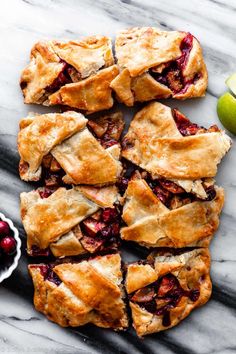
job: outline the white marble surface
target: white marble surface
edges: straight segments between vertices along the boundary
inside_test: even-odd
[[[45,38],[77,38],[83,35],[100,33],[115,36],[116,31],[122,28],[140,25],[150,25],[159,26],[164,29],[178,29],[192,32],[202,43],[209,74],[209,86],[206,98],[191,100],[186,102],[168,101],[170,105],[177,106],[193,120],[206,126],[218,122],[216,111],[217,97],[226,90],[224,82],[227,76],[236,70],[236,0],[187,0],[183,1],[169,0],[87,0],[83,1],[67,0],[2,0],[0,14],[0,37],[1,43],[0,64],[0,189],[1,211],[13,219],[20,230],[23,240],[24,236],[20,221],[18,196],[20,192],[31,188],[19,180],[17,172],[18,155],[16,149],[16,137],[19,119],[29,111],[45,112],[45,108],[24,106],[18,83],[20,71],[27,62],[31,46],[35,41]],[[63,329],[49,322],[45,318],[35,311],[32,305],[32,287],[26,268],[28,260],[24,251],[19,267],[10,279],[0,285],[0,353],[108,353],[189,354],[236,353],[236,240],[235,236],[236,218],[236,144],[220,166],[216,181],[226,189],[226,202],[221,221],[221,225],[211,245],[213,291],[212,300],[200,310],[196,311],[177,327],[164,333],[158,334],[141,341],[137,339],[133,331],[118,334],[88,326],[79,330]]]

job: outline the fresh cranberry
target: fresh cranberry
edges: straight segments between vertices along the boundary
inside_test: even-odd
[[[116,209],[114,208],[107,208],[103,210],[102,214],[102,218],[103,222],[108,223],[113,221],[117,218],[118,214]]]
[[[4,221],[0,221],[0,236],[9,234],[10,231],[8,223]]]
[[[5,254],[10,255],[14,254],[16,251],[16,242],[14,238],[10,236],[5,236],[0,242],[0,246]]]

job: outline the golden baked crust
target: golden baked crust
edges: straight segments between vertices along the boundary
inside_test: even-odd
[[[64,85],[59,90],[48,97],[48,101],[44,105],[64,105],[82,110],[89,114],[99,111],[111,108],[113,105],[112,91],[110,87],[111,81],[118,75],[119,71],[117,65],[112,66],[107,68],[99,71],[97,74],[78,82]]]
[[[68,174],[64,178],[65,183],[82,184],[96,184],[100,185],[108,183],[115,183],[122,170],[121,164],[109,153],[109,149],[104,149],[98,141],[86,127],[84,130],[74,135],[51,150],[51,153],[56,159],[63,169]],[[102,165],[105,168],[101,168]],[[70,176],[69,180],[67,176]]]
[[[111,93],[110,83],[118,73],[118,69],[114,64],[111,39],[104,36],[91,36],[79,41],[72,41],[64,42],[55,40],[38,42],[34,46],[31,51],[30,62],[28,66],[23,70],[20,81],[25,103],[35,103],[48,105],[63,104],[89,112],[89,113],[110,108],[113,104]]]
[[[45,276],[48,271],[45,264],[29,265],[29,271],[32,277],[35,289],[34,298],[35,308],[46,315],[51,321],[55,322],[64,327],[69,326],[80,326],[88,323],[92,323],[100,327],[111,328],[118,330],[125,329],[128,325],[128,321],[125,306],[123,299],[121,264],[121,257],[117,254],[99,257],[78,263],[64,263],[56,266],[49,270],[51,278]],[[56,284],[54,282],[52,272],[57,275]]]
[[[122,156],[151,173],[154,176],[160,175],[169,179],[173,179],[194,180],[205,177],[214,177],[217,171],[217,166],[231,146],[231,139],[222,131],[202,133],[190,136],[182,136],[176,125],[170,108],[157,102],[153,102],[145,107],[134,116],[123,142]]]
[[[200,45],[196,38],[189,33],[176,31],[162,31],[153,27],[135,27],[127,30],[123,30],[118,33],[115,46],[117,62],[121,70],[120,74],[112,81],[111,86],[116,93],[119,100],[129,106],[133,105],[135,101],[148,101],[154,99],[172,97],[182,99],[193,97],[200,97],[205,95],[207,84],[207,72]],[[171,73],[165,82],[162,77],[158,80],[156,73],[160,74],[164,77],[166,68],[172,66]],[[173,79],[173,85],[167,81]],[[177,86],[181,83],[181,87]]]
[[[203,305],[208,301],[211,295],[211,291],[212,287],[209,273],[210,269],[210,255],[208,249],[199,248],[192,251],[188,251],[184,253],[175,255],[170,252],[164,253],[153,252],[149,258],[152,265],[148,265],[152,269],[151,274],[155,271],[156,277],[151,275],[148,281],[143,284],[142,277],[137,277],[137,266],[141,275],[143,268],[145,273],[147,265],[129,265],[126,278],[126,287],[130,300],[130,305],[132,313],[133,325],[138,335],[143,336],[152,333],[158,332],[174,326],[190,314],[193,309]],[[153,284],[154,291],[157,291],[157,298],[153,297],[154,301],[168,301],[167,298],[172,296],[171,290],[165,292],[165,294],[159,294],[158,285],[165,276],[170,276],[175,278],[182,289],[183,295],[176,301],[173,306],[167,307],[163,314],[159,309],[159,314],[152,313],[146,310],[144,306],[136,301],[132,301],[134,290],[140,289],[148,285]],[[166,324],[165,319],[166,313],[169,317]],[[194,295],[194,291],[196,296],[190,296],[190,294]],[[177,295],[180,288],[177,288]],[[183,293],[186,292],[189,296]]]
[[[68,138],[72,135],[82,130],[86,127],[87,119],[82,114],[70,111],[62,113],[52,113],[40,115],[36,114],[30,114],[27,118],[23,118],[20,122],[20,126],[21,130],[18,134],[18,149],[21,159],[21,166],[26,162],[28,168],[24,170],[20,169],[20,177],[24,180],[38,180],[38,177],[41,173],[41,165],[43,157],[49,153],[55,146],[62,143],[62,141]]]
[[[32,250],[35,245],[38,249],[43,250],[50,248],[52,252],[55,256],[60,257],[79,254],[87,252],[81,241],[82,235],[78,224],[90,215],[92,215],[100,209],[114,207],[114,203],[117,201],[118,195],[116,187],[114,186],[99,188],[83,187],[84,186],[71,189],[60,188],[47,198],[42,198],[37,190],[26,193],[21,193],[21,216],[23,225],[27,235],[27,249],[29,254],[32,254]]]
[[[88,120],[81,114],[75,112],[70,111],[60,114],[54,113],[41,115],[35,114],[22,119],[20,123],[21,130],[18,135],[18,148],[21,159],[19,168],[21,180],[30,181],[36,181],[40,179],[42,170],[41,165],[43,159],[49,152],[53,155],[66,174],[63,180],[67,183],[101,185],[115,183],[121,172],[122,168],[119,161],[120,153],[119,145],[117,145],[118,152],[114,154],[114,147],[105,149],[88,129],[87,124]],[[111,123],[114,116],[114,127],[118,121],[124,121],[120,113],[113,113],[109,117]],[[105,118],[100,118],[101,121]],[[117,142],[120,136],[119,134]],[[123,129],[123,124],[121,130]]]
[[[125,194],[125,202],[122,217],[127,226],[121,229],[121,239],[137,242],[146,247],[173,247],[177,248],[197,246],[206,247],[208,246],[212,237],[219,225],[219,216],[224,203],[224,193],[223,189],[219,187],[215,187],[216,193],[216,197],[211,201],[196,201],[179,207],[173,210],[168,209],[158,198],[152,191],[144,179],[139,179],[130,181]]]

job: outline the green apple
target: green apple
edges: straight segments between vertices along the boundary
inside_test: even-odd
[[[236,135],[236,99],[231,93],[227,92],[220,97],[217,104],[217,110],[218,116],[221,122],[225,128],[231,132]],[[236,90],[236,86],[235,84],[235,88]]]
[[[236,73],[232,74],[226,81],[226,84],[234,95],[236,95]]]

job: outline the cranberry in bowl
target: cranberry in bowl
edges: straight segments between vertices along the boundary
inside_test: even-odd
[[[21,253],[20,246],[21,248],[21,242],[18,231],[14,226],[11,220],[7,218],[0,212],[0,283],[9,277],[17,266]]]

